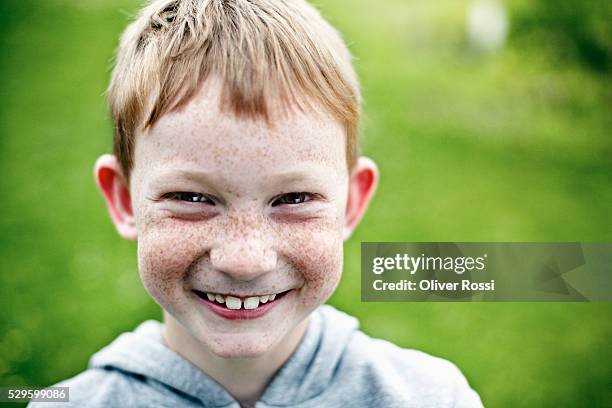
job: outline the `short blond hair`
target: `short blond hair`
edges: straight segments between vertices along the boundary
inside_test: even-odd
[[[154,0],[144,7],[122,35],[108,91],[108,101],[114,124],[113,150],[128,181],[133,164],[134,139],[137,129],[151,128],[162,115],[180,108],[190,101],[205,81],[213,75],[221,77],[224,85],[221,104],[239,117],[269,119],[271,101],[302,110],[323,110],[339,121],[346,130],[346,152],[348,169],[352,168],[358,156],[358,141],[361,100],[357,76],[352,66],[351,55],[339,33],[327,23],[315,8],[303,0]]]

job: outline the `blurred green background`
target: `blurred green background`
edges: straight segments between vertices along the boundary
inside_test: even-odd
[[[360,303],[359,291],[359,241],[612,241],[612,80],[612,7],[608,1],[516,0],[503,3],[509,29],[492,44],[487,38],[503,32],[503,13],[485,13],[484,29],[468,24],[475,3],[465,0],[413,1],[319,0],[316,4],[343,33],[355,55],[365,98],[363,152],[378,161],[382,175],[379,191],[361,227],[346,246],[344,279],[330,303],[360,318],[366,333],[455,361],[488,407],[612,407],[611,303]],[[160,311],[142,288],[136,270],[135,243],[122,241],[114,231],[93,181],[92,166],[98,155],[111,150],[111,126],[104,100],[112,53],[121,31],[140,3],[132,0],[75,0],[13,1],[0,1],[1,27],[0,183],[2,188],[0,304],[0,386],[45,386],[83,371],[91,354],[146,318],[160,318]]]

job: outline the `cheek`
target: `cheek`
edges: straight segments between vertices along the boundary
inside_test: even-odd
[[[334,223],[330,223],[296,229],[290,233],[285,241],[284,251],[287,257],[293,265],[301,274],[305,282],[305,290],[302,295],[308,307],[315,308],[330,297],[339,282],[342,271],[343,261],[343,244],[341,232]]]
[[[175,304],[184,298],[183,294],[183,283],[189,272],[190,266],[193,262],[201,257],[206,246],[202,241],[202,237],[208,236],[201,231],[197,232],[193,226],[183,225],[178,221],[172,220],[150,221],[144,225],[139,232],[138,243],[138,266],[140,275],[145,288],[154,299],[161,305]]]

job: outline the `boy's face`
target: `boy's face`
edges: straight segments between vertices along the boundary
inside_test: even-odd
[[[195,338],[216,354],[225,357],[259,356],[284,338],[316,308],[327,300],[337,286],[341,275],[343,258],[342,244],[345,231],[349,177],[346,165],[344,129],[336,120],[321,115],[297,113],[284,117],[273,115],[271,128],[262,121],[241,120],[218,109],[220,86],[207,87],[180,112],[164,115],[151,130],[137,134],[130,191],[138,248],[139,271],[145,287],[152,297]],[[206,293],[239,297],[242,303],[240,311],[228,309],[228,304],[208,300]],[[255,309],[245,310],[245,298],[277,294],[274,302],[260,303]]]

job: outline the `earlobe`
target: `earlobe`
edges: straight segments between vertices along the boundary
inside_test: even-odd
[[[97,184],[105,200],[111,218],[119,234],[124,238],[130,240],[135,240],[137,236],[136,229],[129,188],[116,157],[109,154],[105,154],[98,158],[94,167],[94,176]]]
[[[378,184],[379,176],[378,169],[374,161],[366,157],[359,157],[350,175],[348,198],[346,210],[344,233],[344,240],[348,239],[355,229],[361,220],[374,193]]]

